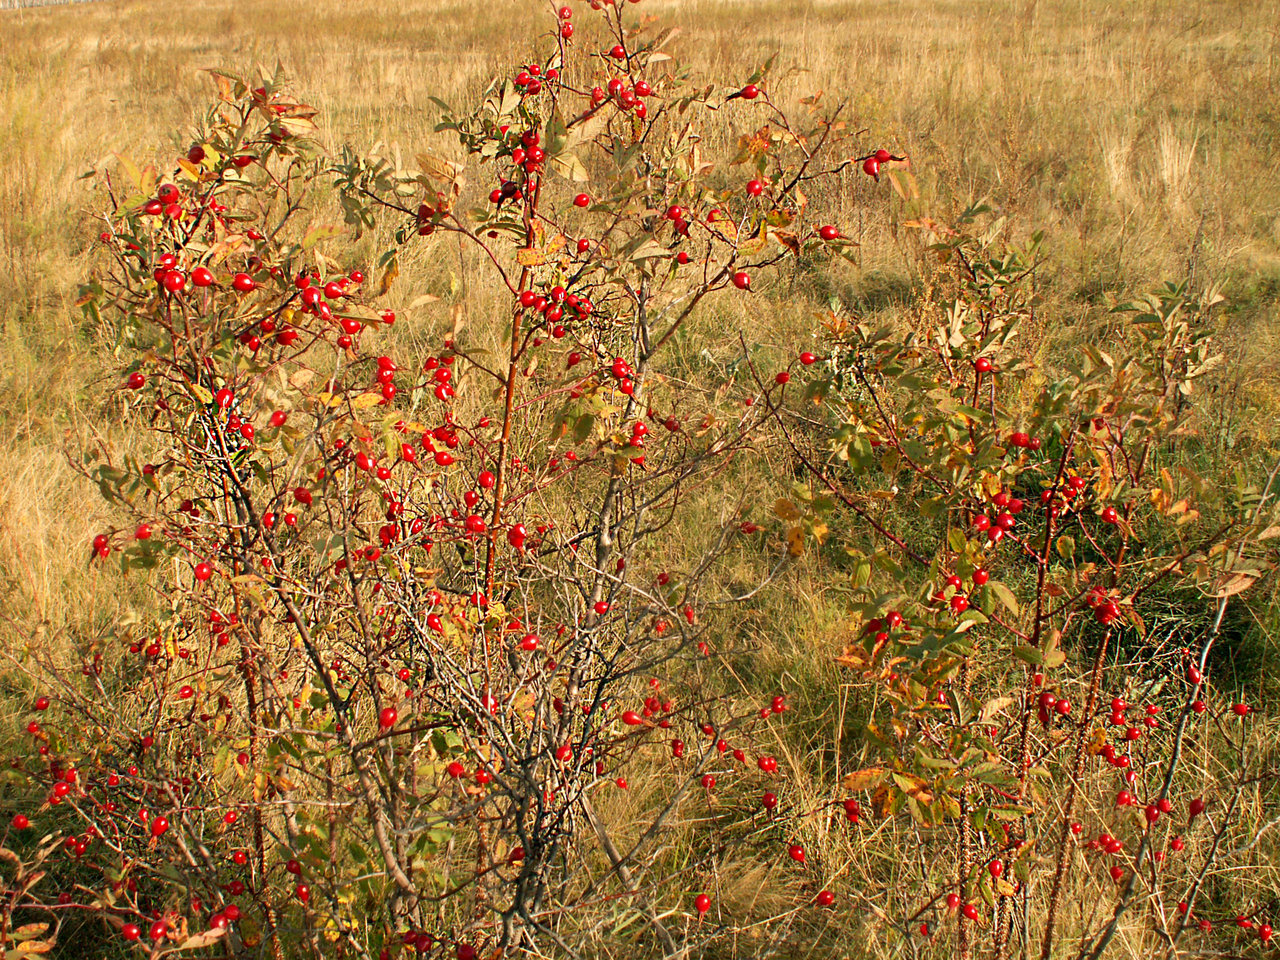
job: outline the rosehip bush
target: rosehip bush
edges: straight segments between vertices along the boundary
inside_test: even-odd
[[[569,950],[566,939],[641,922],[664,953],[714,932],[668,919],[665,884],[701,889],[712,853],[675,867],[661,858],[666,827],[730,782],[777,770],[752,744],[783,706],[727,696],[706,664],[727,653],[709,627],[718,611],[751,597],[773,574],[729,588],[711,574],[761,528],[714,487],[778,435],[771,409],[742,378],[686,384],[676,354],[693,316],[720,298],[748,297],[784,260],[851,253],[839,230],[814,221],[805,190],[860,163],[849,128],[816,112],[800,124],[770,99],[767,67],[725,89],[691,87],[655,38],[624,25],[624,10],[608,4],[587,28],[561,9],[536,61],[494,84],[474,113],[446,112],[440,127],[463,146],[463,163],[424,152],[412,170],[385,155],[327,154],[316,141],[315,110],[293,98],[278,75],[259,83],[214,72],[218,95],[184,157],[154,165],[124,161],[104,176],[99,265],[80,302],[122,359],[111,401],[135,428],[123,454],[83,461],[117,519],[90,544],[98,576],[146,577],[155,604],[81,645],[78,665],[33,647],[31,664],[45,697],[16,770],[44,799],[13,829],[28,864],[65,850],[59,890],[32,884],[7,909],[102,924],[122,950],[384,957],[442,950],[462,958],[514,949]],[[483,323],[401,338],[394,323],[425,325],[429,296],[396,313],[385,304],[408,248],[429,243],[473,251],[506,307]],[[704,156],[702,129],[732,111],[747,129],[738,157]],[[720,499],[717,524],[676,545],[670,541],[696,500]],[[661,765],[660,780],[610,819],[598,802]],[[395,237],[375,265],[356,261],[351,239]],[[337,206],[350,227],[345,236],[322,217]]]
[[[809,528],[839,529],[852,594],[846,641],[836,659],[861,695],[864,765],[842,779],[847,818],[910,823],[922,854],[885,873],[877,902],[907,940],[921,937],[958,956],[1102,956],[1123,925],[1153,950],[1232,952],[1251,941],[1266,947],[1278,906],[1274,886],[1238,878],[1241,870],[1273,857],[1278,804],[1275,745],[1253,708],[1214,686],[1209,668],[1227,608],[1274,568],[1276,468],[1242,471],[1234,488],[1213,489],[1181,449],[1197,433],[1201,386],[1220,359],[1212,350],[1212,310],[1221,297],[1174,284],[1114,311],[1128,321],[1114,343],[1084,347],[1046,368],[1027,359],[1024,328],[1033,317],[1040,237],[1021,248],[998,244],[975,208],[954,229],[919,221],[925,251],[939,263],[919,315],[939,318],[905,336],[836,314],[826,322],[825,355],[796,363],[796,380],[758,383],[806,476],[801,504],[782,499],[776,509],[802,547]],[[1179,598],[1178,616],[1162,618],[1160,596]]]

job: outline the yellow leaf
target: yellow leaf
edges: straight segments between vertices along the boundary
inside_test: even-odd
[[[800,518],[800,512],[796,505],[790,501],[784,498],[780,498],[775,502],[774,511],[777,516],[784,521],[793,522]]]
[[[631,254],[632,261],[661,257],[669,257],[672,251],[656,240],[649,240],[644,243]]]
[[[30,940],[18,944],[10,950],[9,957],[13,960],[20,960],[20,958],[49,953],[55,945],[55,941],[37,940]]]
[[[277,122],[289,135],[300,137],[309,136],[317,132],[317,127],[310,119],[303,117],[280,117]]]
[[[802,527],[795,525],[787,529],[786,538],[788,545],[788,551],[791,556],[796,557],[802,556],[804,552],[804,532]]]
[[[1092,755],[1096,755],[1102,752],[1109,741],[1105,730],[1101,728],[1095,728],[1091,733],[1087,747],[1087,752]]]
[[[193,950],[207,947],[215,943],[225,935],[226,927],[211,928],[192,935],[177,947],[178,950]]]
[[[179,167],[188,178],[199,181],[200,177],[200,173],[197,167],[184,157],[180,157],[177,162]]]
[[[575,154],[567,152],[547,159],[548,166],[558,174],[574,182],[585,182],[589,180],[588,172],[582,162]]]
[[[894,190],[904,200],[914,200],[919,198],[919,187],[914,177],[909,171],[901,170],[887,170],[885,172]]]
[[[779,230],[771,231],[770,235],[773,239],[792,253],[798,255],[800,251],[800,247],[797,235],[793,231]]]
[[[883,819],[892,813],[892,797],[887,787],[882,784],[876,790],[872,798],[872,803],[875,813],[878,818]]]
[[[1219,581],[1211,595],[1217,598],[1226,598],[1247,590],[1257,579],[1256,575],[1240,573],[1242,574],[1231,575]]]
[[[208,70],[213,78],[218,91],[219,98],[225,102],[234,102],[235,79],[216,70]]]
[[[997,697],[984,704],[980,712],[980,717],[983,722],[988,722],[1014,702],[1013,697]]]
[[[529,267],[534,267],[542,265],[546,262],[546,258],[539,249],[521,249],[516,252],[516,260],[519,265]]]
[[[736,224],[730,220],[720,219],[713,222],[715,223],[709,228],[720,235],[727,241],[732,243],[738,241],[739,233]]]
[[[884,767],[870,767],[846,775],[841,782],[842,789],[854,792],[873,788],[879,785],[882,781],[886,772]]]
[[[398,266],[398,261],[394,258],[387,266],[382,275],[380,282],[378,297],[386,294],[398,276],[399,271]]]
[[[429,153],[421,153],[416,155],[416,159],[424,174],[432,179],[448,185],[452,185],[458,183],[465,168],[461,164],[437,157]]]

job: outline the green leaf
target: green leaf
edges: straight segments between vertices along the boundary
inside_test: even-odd
[[[343,233],[342,227],[335,224],[323,224],[311,228],[302,239],[301,246],[303,250],[309,250],[324,240],[339,236]]]
[[[1040,650],[1034,647],[1027,645],[1018,645],[1013,648],[1012,652],[1015,657],[1033,666],[1040,667],[1043,663],[1043,656]]]
[[[547,121],[545,129],[545,155],[548,160],[552,160],[561,155],[567,146],[568,132],[567,127],[558,109],[551,116]]]
[[[869,583],[872,570],[872,565],[870,560],[865,557],[859,557],[855,563],[851,579],[852,585],[856,588],[863,588]]]
[[[990,591],[999,601],[1004,606],[1013,614],[1016,616],[1020,610],[1016,599],[1012,591],[1002,583],[992,581],[987,584],[986,589]]]

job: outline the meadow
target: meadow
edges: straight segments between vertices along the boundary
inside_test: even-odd
[[[852,169],[812,199],[859,244],[852,262],[766,290],[758,300],[700,318],[680,360],[688,376],[722,366],[737,344],[713,339],[722,326],[747,329],[767,356],[784,356],[804,345],[833,303],[869,322],[907,328],[930,269],[908,222],[927,216],[946,223],[979,200],[989,204],[1011,243],[1044,232],[1028,358],[1050,367],[1089,345],[1104,348],[1124,335],[1111,308],[1168,280],[1221,291],[1213,344],[1227,358],[1210,382],[1187,454],[1214,489],[1235,473],[1264,479],[1280,442],[1280,7],[1241,1],[941,0],[644,0],[635,10],[680,30],[666,47],[696,80],[732,84],[776,53],[775,83],[790,108],[820,91],[825,104],[841,103],[866,146],[905,155],[918,195],[908,200]],[[111,329],[90,325],[76,305],[100,228],[101,190],[85,174],[111,166],[114,154],[169,158],[186,153],[193,124],[213,95],[209,68],[245,73],[281,66],[295,95],[318,109],[318,140],[325,146],[390,144],[460,157],[455,144],[433,131],[441,112],[432,98],[469,105],[496,76],[527,57],[546,5],[527,1],[303,0],[290,4],[110,0],[102,3],[0,12],[0,405],[0,434],[8,451],[0,489],[0,656],[72,645],[156,600],[142,585],[101,572],[89,562],[91,540],[113,515],[71,462],[90,449],[109,459],[145,426],[116,402],[120,349]],[[802,560],[735,628],[759,646],[744,687],[760,695],[780,688],[810,713],[775,749],[798,773],[794,789],[808,806],[823,803],[850,760],[822,749],[826,733],[844,730],[861,694],[830,671],[844,602],[823,580],[834,560],[819,550]],[[790,936],[749,928],[716,945],[713,956],[789,955],[910,956],[917,950],[879,932],[880,906],[862,906],[856,942],[842,941],[838,921],[787,915]],[[1236,657],[1222,663],[1217,680],[1246,686],[1275,713],[1280,630],[1275,577],[1268,572],[1231,614]],[[420,295],[450,292],[474,322],[500,308],[498,292],[468,285],[479,262],[459,257],[406,256],[384,306],[408,314]],[[776,868],[746,851],[718,860],[725,911],[786,913],[789,888],[768,883]],[[813,839],[850,885],[899,870],[885,849],[914,850],[910,828],[877,848],[821,831]],[[32,686],[14,669],[0,669],[0,745],[20,740]],[[395,330],[397,348],[415,350],[451,322],[442,310]],[[1274,860],[1246,880],[1261,902],[1272,902],[1280,877]],[[617,944],[596,927],[579,931],[585,953],[611,954]],[[676,828],[664,858],[681,865],[696,855],[680,847],[697,818]],[[389,236],[385,229],[352,241],[356,256],[373,260]],[[1153,938],[1136,931],[1112,955],[1151,956]],[[709,154],[732,152],[738,132],[727,125],[702,148]],[[702,517],[719,510],[714,491],[702,491]],[[605,814],[625,821],[625,800],[602,805]]]

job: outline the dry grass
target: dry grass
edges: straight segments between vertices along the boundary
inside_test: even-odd
[[[1045,315],[1056,343],[1087,337],[1108,300],[1162,277],[1220,279],[1235,302],[1222,335],[1234,362],[1223,392],[1224,415],[1260,436],[1274,431],[1280,318],[1280,144],[1274,105],[1280,98],[1280,7],[1243,0],[1177,5],[1091,0],[899,0],[648,0],[639,8],[683,29],[673,49],[700,76],[730,81],[778,50],[780,66],[799,74],[777,86],[844,102],[872,145],[886,144],[911,156],[925,206],[942,217],[985,196],[1024,234],[1044,228],[1051,266],[1045,277]],[[16,650],[25,640],[88,634],[126,601],[85,573],[86,544],[103,517],[96,494],[67,467],[64,451],[121,429],[103,398],[107,363],[97,331],[84,330],[73,304],[94,229],[87,216],[94,202],[77,177],[114,151],[161,156],[186,148],[185,132],[210,93],[202,68],[283,64],[301,97],[319,107],[327,142],[426,144],[437,113],[428,95],[463,104],[497,72],[529,52],[530,25],[543,8],[532,1],[307,0],[286,4],[157,0],[0,12],[0,272],[7,286],[0,304],[0,433],[9,451],[0,481],[0,575],[7,586],[0,649]],[[861,268],[833,280],[834,291],[865,314],[892,308],[913,268],[905,246],[894,241],[907,210],[861,177],[849,177],[839,192],[821,199],[863,244]],[[827,598],[800,595],[737,626],[765,650],[746,686],[766,680],[803,691],[826,683]],[[742,915],[777,914],[795,892],[771,881],[777,868],[746,857],[717,862],[722,907]],[[806,757],[803,742],[778,742],[778,755],[810,777],[794,784],[803,805],[815,805],[850,758]],[[867,862],[868,850],[818,830],[808,841],[853,873],[906,869],[904,864]],[[781,348],[807,326],[803,316],[756,318],[760,342]],[[403,299],[448,268],[408,262]],[[848,720],[839,710],[812,722],[839,732]],[[890,948],[866,931],[865,954],[886,956]],[[486,295],[477,290],[467,308],[483,315]],[[750,939],[729,948],[730,955],[753,955]],[[839,942],[840,932],[827,930],[814,943]],[[0,725],[11,709],[0,695]]]
[[[1055,269],[1048,288],[1049,306],[1062,323],[1087,320],[1105,291],[1124,291],[1158,276],[1181,276],[1193,261],[1200,277],[1222,277],[1243,296],[1226,335],[1241,344],[1274,338],[1280,267],[1280,152],[1267,111],[1280,79],[1280,10],[1235,0],[1174,8],[1094,2],[928,2],[649,0],[640,9],[682,27],[675,51],[701,75],[729,80],[777,49],[781,66],[800,70],[794,89],[845,101],[871,142],[890,144],[911,156],[928,204],[943,213],[973,198],[988,197],[1024,232],[1044,227]],[[2,496],[28,538],[26,560],[7,547],[0,560],[7,569],[73,570],[68,546],[92,526],[92,507],[60,471],[59,438],[77,407],[95,415],[97,361],[71,307],[92,227],[85,217],[90,200],[76,176],[115,150],[147,155],[175,150],[209,91],[202,67],[283,63],[303,96],[320,107],[329,141],[427,143],[436,112],[429,94],[463,103],[500,68],[523,54],[538,4],[498,0],[478,17],[473,2],[306,2],[289,5],[116,2],[4,12],[0,77],[0,263],[9,287],[0,309],[8,360],[0,381],[0,421],[13,458]],[[842,291],[868,311],[883,305],[907,265],[882,228],[903,214],[897,203],[861,205],[870,185],[853,178],[832,205],[845,209],[865,243],[863,272]],[[1243,369],[1267,356],[1236,345]],[[34,471],[45,483],[33,486],[22,479]]]

